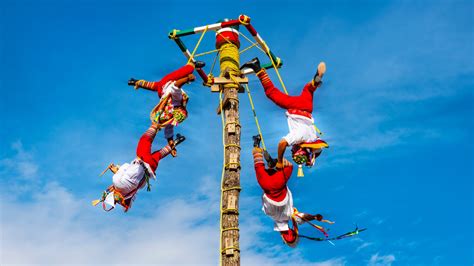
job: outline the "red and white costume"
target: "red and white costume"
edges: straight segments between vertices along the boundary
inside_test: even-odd
[[[174,84],[176,80],[184,78],[193,73],[194,69],[193,65],[188,64],[172,72],[164,77],[160,81],[152,82],[145,81],[143,80],[137,81],[137,86],[152,90],[157,92],[160,99],[165,97],[169,94],[171,95],[173,107],[185,107],[187,102],[188,98],[184,90]],[[169,139],[173,137],[174,131],[174,125],[167,125],[164,130],[165,138]]]
[[[293,165],[285,166],[282,170],[266,169],[263,160],[263,153],[254,151],[253,154],[254,160],[254,164],[257,180],[263,191],[262,200],[263,205],[262,209],[265,214],[274,220],[274,231],[285,231],[289,230],[288,223],[290,221],[293,210],[293,200],[291,192],[286,185],[292,175]]]
[[[135,197],[136,193],[146,185],[146,181],[145,174],[154,179],[155,179],[155,172],[161,159],[167,156],[171,152],[171,147],[168,145],[160,150],[159,151],[151,152],[152,144],[157,132],[157,128],[151,127],[141,136],[137,148],[137,158],[130,163],[131,164],[126,163],[120,166],[118,171],[113,175],[113,190],[107,196],[103,202],[111,207],[115,207],[114,193],[116,192],[120,193],[127,202],[128,200],[128,209]]]
[[[274,86],[265,70],[264,69],[257,74],[263,86],[267,97],[280,107],[286,109],[287,118],[289,130],[289,134],[284,137],[288,144],[291,145],[307,142],[315,142],[318,138],[314,125],[314,121],[312,116],[313,106],[313,95],[317,87],[311,82],[306,84],[299,96],[291,96],[284,93]]]
[[[289,227],[289,223],[294,213],[293,199],[292,194],[287,185],[292,173],[293,167],[290,162],[286,162],[284,168],[279,170],[265,168],[262,152],[254,150],[253,152],[254,164],[257,180],[259,184],[264,192],[262,196],[262,209],[265,214],[273,219],[274,223],[274,230],[279,232],[287,244],[291,246],[295,245],[298,238],[295,230]],[[296,223],[301,224],[305,222],[299,217],[294,217]],[[300,215],[304,215],[304,213],[300,213]]]

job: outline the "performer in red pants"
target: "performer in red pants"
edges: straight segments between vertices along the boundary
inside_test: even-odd
[[[152,144],[157,132],[160,130],[160,125],[154,122],[147,131],[142,136],[139,141],[137,148],[137,158],[130,163],[126,163],[120,166],[111,163],[103,173],[110,169],[114,173],[113,178],[113,184],[104,192],[101,200],[97,200],[92,203],[95,205],[102,201],[104,209],[108,211],[114,208],[116,203],[122,205],[126,212],[130,207],[137,192],[147,184],[150,189],[149,182],[150,178],[156,179],[155,174],[156,170],[161,159],[167,156],[175,146],[186,139],[178,134],[176,140],[164,147],[158,151],[152,152]],[[111,207],[108,210],[106,206],[107,204]]]
[[[314,142],[319,140],[314,127],[314,121],[312,116],[313,106],[313,96],[314,92],[322,83],[322,78],[326,69],[325,63],[321,62],[318,66],[317,71],[312,81],[306,84],[299,96],[293,96],[287,95],[274,86],[267,73],[266,70],[261,68],[258,58],[255,58],[250,61],[242,65],[241,69],[246,68],[251,68],[260,80],[263,86],[267,97],[280,107],[287,110],[286,114],[288,120],[289,134],[282,138],[278,146],[278,157],[277,168],[283,168],[283,156],[287,146],[309,142]]]
[[[298,238],[297,232],[293,229],[289,227],[289,223],[295,211],[293,204],[292,194],[287,185],[293,170],[293,165],[285,159],[283,159],[283,169],[266,168],[263,159],[263,149],[259,148],[260,140],[260,136],[258,135],[253,137],[254,142],[253,155],[257,180],[263,191],[262,200],[263,205],[262,209],[265,214],[274,220],[274,231],[279,231],[285,243],[292,247],[296,246]],[[322,217],[320,214],[314,215],[302,213],[298,213],[296,221],[297,223],[301,224],[306,221],[310,221],[315,219],[321,221]]]
[[[138,80],[131,78],[127,84],[133,86],[137,89],[140,88],[157,92],[158,96],[161,100],[168,100],[166,111],[180,123],[186,119],[187,115],[186,105],[188,101],[188,97],[184,90],[182,90],[182,86],[195,80],[195,76],[192,74],[195,68],[200,68],[204,67],[205,63],[200,61],[194,62],[196,63],[191,62],[167,75],[160,80],[155,82],[142,80]],[[164,132],[165,137],[171,144],[174,134],[174,127],[177,123],[166,125]],[[172,149],[171,155],[176,156],[176,150]]]

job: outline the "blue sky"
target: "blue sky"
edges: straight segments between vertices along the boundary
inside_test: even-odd
[[[157,101],[156,95],[146,91],[135,91],[125,84],[129,77],[157,80],[186,61],[174,43],[166,37],[172,28],[185,29],[247,14],[252,18],[252,23],[274,52],[285,61],[281,73],[290,92],[296,94],[313,75],[318,62],[324,60],[328,67],[324,86],[315,93],[315,119],[331,146],[321,157],[316,168],[307,171],[304,179],[293,177],[289,183],[297,208],[310,212],[320,212],[337,223],[330,229],[334,235],[352,229],[356,223],[370,229],[358,237],[337,242],[335,247],[325,243],[302,241],[296,249],[286,248],[272,228],[272,221],[261,213],[261,191],[256,182],[251,162],[251,138],[256,132],[247,96],[240,94],[242,131],[241,256],[243,265],[465,265],[474,263],[473,202],[473,87],[474,83],[473,2],[469,1],[280,1],[238,2],[224,6],[222,2],[97,1],[7,1],[0,2],[0,89],[2,93],[0,100],[0,215],[1,221],[0,264],[81,264],[85,265],[118,264],[218,264],[219,187],[222,155],[220,118],[215,114],[219,96],[197,82],[184,88],[191,97],[189,105],[190,117],[177,130],[189,137],[179,150],[179,158],[162,160],[157,172],[158,178],[150,194],[142,190],[130,212],[125,214],[120,210],[106,213],[89,205],[110,182],[110,176],[96,177],[109,162],[123,163],[133,159],[137,140],[149,125],[148,113]],[[287,133],[284,112],[268,101],[254,76],[250,76],[250,83],[267,146],[274,154],[279,139]],[[213,48],[213,36],[208,34],[199,52]],[[243,54],[241,61],[263,55],[254,50]],[[198,41],[195,36],[184,39],[190,48]],[[160,134],[155,140],[155,149],[165,144]],[[125,244],[130,253],[124,253],[117,243]],[[202,58],[211,65],[213,56]],[[302,232],[312,233],[307,227]]]

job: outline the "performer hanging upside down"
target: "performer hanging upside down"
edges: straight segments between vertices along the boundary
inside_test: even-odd
[[[284,93],[274,86],[265,69],[262,69],[258,58],[255,58],[250,61],[242,65],[241,69],[246,68],[251,68],[260,80],[263,86],[267,97],[280,107],[286,109],[289,130],[289,134],[284,137],[279,143],[278,148],[278,159],[276,165],[277,168],[283,168],[283,156],[287,146],[317,141],[318,139],[314,125],[314,121],[312,116],[313,106],[313,96],[314,92],[322,83],[322,78],[325,72],[326,68],[324,61],[320,63],[312,81],[306,84],[299,96],[291,96]],[[272,161],[271,157],[265,159]],[[319,152],[315,154],[319,156]]]
[[[103,206],[104,210],[108,211],[114,208],[116,203],[122,205],[126,212],[130,207],[138,191],[146,185],[148,192],[150,189],[149,178],[156,179],[155,174],[157,168],[160,161],[169,154],[175,146],[184,141],[185,137],[178,134],[176,140],[171,140],[169,144],[158,151],[151,152],[153,141],[157,133],[163,125],[153,123],[142,136],[139,141],[137,148],[137,158],[130,163],[126,163],[120,166],[111,163],[101,175],[110,170],[114,173],[113,178],[113,184],[107,188],[104,192],[101,199],[93,201],[94,206],[103,201]],[[111,207],[108,210],[107,205]]]
[[[263,159],[263,149],[259,147],[260,143],[260,136],[258,135],[253,137],[254,142],[253,155],[257,180],[263,191],[262,201],[263,205],[262,209],[265,214],[274,220],[274,231],[279,231],[286,244],[292,247],[296,246],[298,238],[298,234],[295,228],[290,228],[289,223],[293,216],[296,223],[301,224],[305,222],[315,220],[322,221],[323,217],[319,214],[314,215],[297,212],[293,205],[293,201],[292,194],[287,185],[293,170],[293,165],[288,160],[283,159],[283,169],[266,168]]]
[[[159,81],[152,82],[143,80],[137,80],[132,78],[128,81],[128,85],[136,87],[135,89],[141,88],[157,92],[161,102],[155,107],[152,113],[152,119],[161,124],[167,120],[173,119],[165,128],[164,135],[170,145],[174,135],[174,126],[184,121],[187,117],[187,112],[186,105],[188,101],[188,96],[182,89],[182,85],[195,81],[195,76],[192,74],[195,68],[200,68],[204,67],[205,63],[197,60],[195,63],[191,62],[182,67],[177,70],[172,72],[164,77]],[[176,156],[176,151],[174,148],[171,152],[172,156]]]

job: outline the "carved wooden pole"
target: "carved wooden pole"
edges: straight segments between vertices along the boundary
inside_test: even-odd
[[[222,266],[235,265],[240,265],[239,224],[239,204],[240,182],[240,139],[241,127],[239,121],[239,101],[238,97],[239,85],[232,82],[219,85],[223,92],[223,104],[222,109],[225,119],[225,132],[224,136],[225,150],[225,170],[221,197],[222,201],[221,230],[221,249],[220,260]],[[239,72],[239,50],[240,44],[239,39],[238,26],[224,27],[216,32],[216,48],[220,50],[220,77],[238,76]]]

